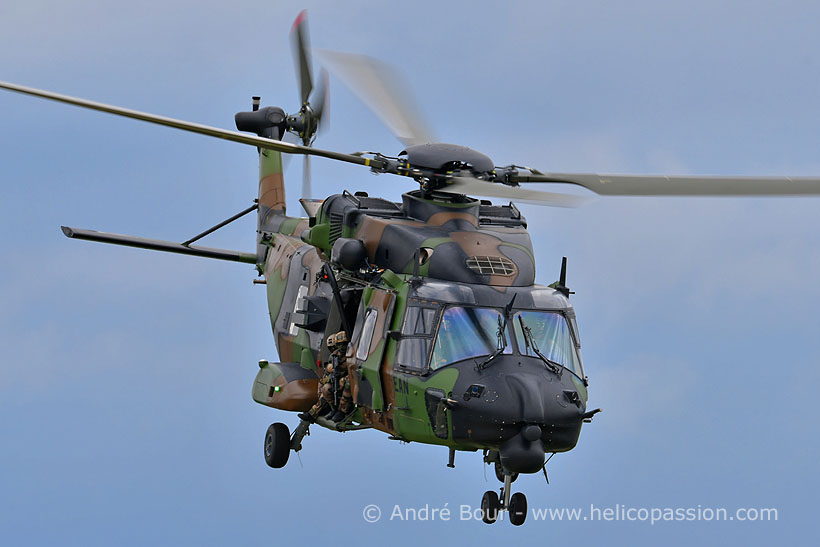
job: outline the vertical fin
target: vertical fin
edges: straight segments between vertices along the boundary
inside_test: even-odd
[[[277,219],[285,216],[286,206],[286,198],[283,175],[282,156],[278,151],[261,149],[259,153],[258,226],[257,247],[257,264],[264,264],[267,252],[267,247],[262,241],[266,233],[275,232],[278,226]]]

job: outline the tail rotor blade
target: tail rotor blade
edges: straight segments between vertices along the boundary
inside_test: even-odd
[[[307,28],[307,11],[303,10],[299,14],[294,22],[291,32],[291,40],[300,94],[301,103],[306,104],[313,88],[312,79],[312,66],[308,33]]]
[[[320,128],[327,129],[329,106],[329,75],[326,69],[323,68],[320,73],[318,82],[313,99],[313,111]]]

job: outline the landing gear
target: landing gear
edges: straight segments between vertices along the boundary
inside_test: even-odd
[[[265,435],[264,448],[264,457],[267,465],[273,468],[280,468],[284,467],[288,460],[290,451],[290,433],[288,427],[282,423],[275,423],[270,425]]]
[[[300,422],[291,434],[288,426],[282,423],[275,423],[269,426],[265,436],[264,447],[264,455],[267,465],[273,468],[280,468],[286,465],[291,451],[299,453],[302,449],[302,444],[305,437],[310,435],[310,425],[315,424],[337,431],[351,431],[371,428],[372,426],[357,421],[353,413],[346,416],[344,423],[338,424],[321,417],[315,418],[306,413],[299,414]]]
[[[512,524],[518,527],[525,522],[527,514],[527,502],[526,497],[522,492],[511,494],[511,485],[517,478],[519,474],[505,470],[499,461],[495,461],[495,473],[497,478],[504,483],[500,491],[500,496],[493,491],[486,491],[481,501],[482,519],[484,523],[491,524],[495,523],[500,512],[506,511]]]

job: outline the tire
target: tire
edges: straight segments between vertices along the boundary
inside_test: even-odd
[[[503,468],[499,462],[495,462],[494,467],[495,474],[498,480],[502,483],[504,483],[504,479]],[[512,473],[511,478],[511,482],[515,482],[517,480],[519,473]]]
[[[288,460],[290,451],[290,433],[288,427],[282,423],[275,423],[270,425],[265,435],[264,450],[264,457],[267,465],[273,468],[280,468],[284,467]]]
[[[500,509],[500,502],[498,494],[493,491],[488,491],[484,493],[481,504],[482,516],[483,523],[492,524],[496,522]]]
[[[510,505],[508,510],[510,523],[518,527],[525,522],[527,515],[527,503],[526,496],[522,493],[519,492],[512,495],[510,501]]]

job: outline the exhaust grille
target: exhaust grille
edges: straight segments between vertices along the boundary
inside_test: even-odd
[[[515,274],[516,270],[515,264],[510,260],[504,257],[488,256],[473,256],[466,259],[466,265],[473,271],[482,275],[492,275],[511,276]]]

